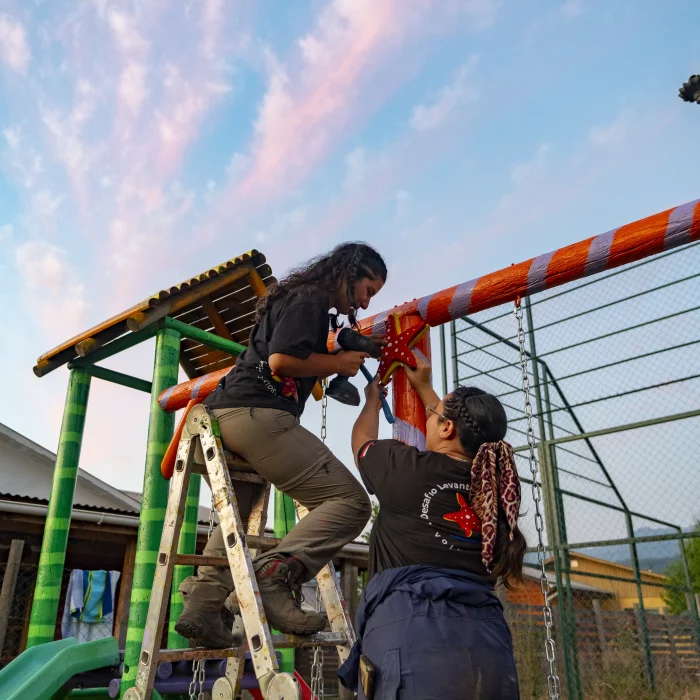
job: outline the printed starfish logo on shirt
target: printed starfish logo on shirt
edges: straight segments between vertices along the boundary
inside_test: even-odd
[[[470,538],[474,532],[481,533],[481,523],[462,493],[456,492],[457,501],[460,507],[460,510],[452,513],[448,513],[443,516],[443,520],[455,522],[458,524],[465,534],[466,538]]]

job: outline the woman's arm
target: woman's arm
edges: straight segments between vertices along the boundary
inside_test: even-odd
[[[421,355],[413,353],[416,360],[417,369],[413,370],[408,366],[404,365],[404,369],[408,380],[418,395],[424,405],[436,405],[440,402],[440,398],[432,387],[432,369],[430,364],[423,359]]]
[[[317,353],[311,353],[307,358],[302,359],[281,353],[272,353],[269,358],[269,366],[274,373],[281,377],[293,377],[297,378],[327,376],[338,374],[345,376],[354,376],[359,372],[360,366],[364,363],[364,359],[369,357],[368,353],[349,351],[342,351],[335,355],[329,355]]]
[[[379,378],[377,377],[372,383],[368,384],[365,390],[366,401],[353,427],[351,439],[351,445],[355,462],[357,465],[358,452],[367,442],[378,439],[379,425],[379,412],[381,408],[381,393],[386,394],[386,389],[381,389],[379,385]]]

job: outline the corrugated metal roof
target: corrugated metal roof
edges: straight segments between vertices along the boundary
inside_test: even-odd
[[[26,500],[32,502],[47,502],[51,492],[56,455],[6,426],[0,423],[0,493],[16,500]],[[79,468],[76,483],[73,505],[79,507],[131,514],[139,513],[140,504],[137,500]]]

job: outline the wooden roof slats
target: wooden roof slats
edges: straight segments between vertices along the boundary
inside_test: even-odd
[[[195,287],[189,288],[177,294],[172,294],[156,306],[144,311],[140,311],[131,316],[127,321],[128,328],[133,332],[137,332],[157,321],[197,302],[204,296],[221,289],[232,281],[243,280],[252,268],[247,264],[243,264],[225,274],[220,274],[205,281]]]
[[[36,376],[41,376],[79,357],[89,357],[90,353],[131,331],[136,332],[167,316],[171,316],[181,321],[245,345],[254,322],[255,295],[275,280],[263,254],[254,250],[223,263],[173,286],[163,289],[139,303],[97,325],[85,332],[68,340],[40,357],[34,370]],[[209,348],[204,348],[193,358],[188,356],[192,345],[184,344],[180,363],[189,377],[202,376],[200,357],[206,355],[207,366],[233,364],[233,357],[219,351],[215,356]]]

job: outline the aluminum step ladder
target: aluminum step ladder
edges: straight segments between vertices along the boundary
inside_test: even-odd
[[[189,409],[179,444],[166,512],[135,685],[125,693],[124,700],[151,700],[158,662],[228,658],[226,674],[217,680],[212,690],[214,700],[234,700],[239,692],[246,654],[249,649],[262,695],[267,700],[301,700],[301,688],[292,674],[280,672],[275,649],[336,646],[341,663],[346,659],[355,641],[355,633],[331,562],[315,577],[330,623],[331,631],[308,635],[272,635],[266,619],[251,561],[258,549],[271,549],[279,543],[279,539],[263,536],[271,485],[253,471],[244,471],[246,464],[233,457],[227,457],[222,445],[217,421],[204,405],[198,404]],[[170,650],[160,650],[174,567],[178,564],[230,567],[238,600],[245,639],[239,647],[224,649],[193,648]],[[191,473],[207,473],[210,481],[214,506],[219,518],[227,551],[227,557],[177,554],[177,550]],[[241,481],[258,484],[248,524],[248,533],[244,531],[231,481]],[[205,465],[194,464],[196,441],[201,444]],[[297,513],[302,517],[309,511],[297,504]]]

